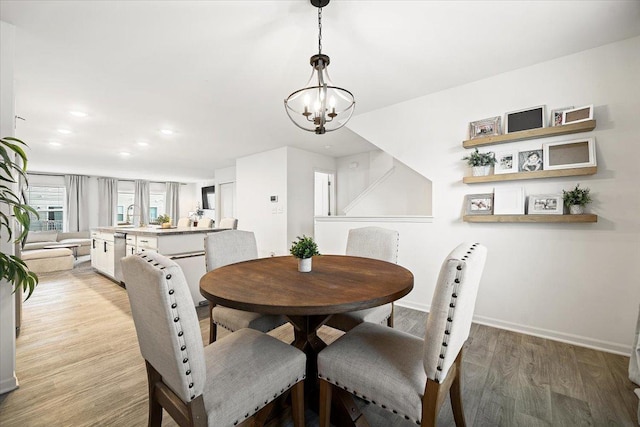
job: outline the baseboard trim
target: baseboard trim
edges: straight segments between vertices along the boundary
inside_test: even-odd
[[[587,348],[625,356],[629,357],[632,350],[630,346],[607,341],[604,341],[582,336],[571,334],[509,322],[484,316],[473,315],[473,322],[483,325],[547,339]],[[400,301],[395,303],[396,305],[428,313],[431,306],[410,302]]]
[[[14,372],[14,375],[10,378],[0,381],[0,394],[2,394],[10,392],[18,388],[19,387],[19,383],[17,378]]]

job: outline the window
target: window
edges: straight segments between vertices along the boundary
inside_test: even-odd
[[[134,196],[133,192],[118,190],[117,219],[118,223],[126,222],[133,223],[139,219],[139,210],[137,206],[134,209]],[[149,221],[150,223],[154,223],[158,215],[165,213],[165,192],[150,192]]]
[[[30,231],[43,231],[52,230],[63,231],[63,227],[65,216],[64,208],[66,191],[63,186],[29,186],[25,193],[26,202],[38,212],[39,218],[30,213],[31,219]]]

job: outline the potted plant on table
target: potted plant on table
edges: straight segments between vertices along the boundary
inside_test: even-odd
[[[592,201],[590,194],[590,189],[586,188],[580,188],[578,183],[575,188],[569,191],[563,190],[563,200],[565,205],[569,207],[570,214],[583,214],[585,209],[585,205]]]
[[[161,227],[162,228],[171,228],[171,218],[167,215],[159,215],[156,219],[159,225],[160,223]]]
[[[290,249],[290,253],[298,259],[298,271],[303,272],[310,272],[312,268],[312,257],[319,254],[317,245],[312,237],[308,237],[304,235],[302,237],[298,236],[296,241],[292,242],[292,246]]]
[[[22,141],[12,137],[0,138],[0,156],[2,160],[0,168],[0,203],[8,207],[0,212],[0,232],[4,236],[2,230],[6,229],[7,242],[11,241],[17,243],[26,237],[30,227],[30,213],[37,217],[37,212],[23,201],[11,185],[18,183],[18,179],[21,175],[26,187],[28,183],[26,174],[27,166],[27,157],[21,145],[28,146]],[[31,295],[38,283],[38,277],[34,272],[30,271],[27,265],[18,257],[0,252],[0,280],[4,280],[13,285],[15,290],[20,288],[27,293],[27,300]],[[14,227],[13,216],[21,227],[20,234],[13,239]],[[22,164],[16,162],[16,157],[20,157]]]
[[[496,162],[495,156],[494,152],[480,153],[476,147],[475,149],[476,150],[469,155],[462,158],[462,160],[467,160],[468,165],[472,167],[472,172],[473,176],[485,176],[489,175],[490,169]]]

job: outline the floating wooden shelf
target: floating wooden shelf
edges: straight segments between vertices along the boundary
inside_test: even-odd
[[[505,143],[531,139],[542,138],[575,133],[587,132],[596,128],[596,119],[583,122],[559,126],[534,129],[516,132],[507,134],[483,137],[469,140],[465,140],[462,144],[464,148],[471,148],[489,145]]]
[[[557,177],[576,176],[593,175],[597,173],[597,166],[592,167],[576,168],[571,169],[549,170],[502,174],[497,174],[485,176],[469,176],[463,178],[463,183],[468,184],[505,181],[536,179]]]
[[[463,221],[468,222],[491,223],[593,223],[597,222],[597,215],[593,214],[571,215],[547,215],[534,214],[530,215],[467,215],[463,216]]]

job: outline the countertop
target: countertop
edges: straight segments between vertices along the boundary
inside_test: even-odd
[[[156,236],[188,234],[203,233],[208,233],[220,231],[224,229],[210,228],[184,227],[165,229],[158,227],[124,227],[113,226],[109,227],[96,227],[91,230],[95,231],[111,233],[117,232],[136,235]]]

